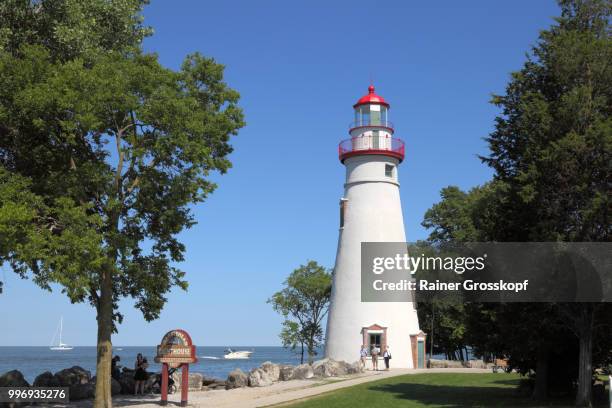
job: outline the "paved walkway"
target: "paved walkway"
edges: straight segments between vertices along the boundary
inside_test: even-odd
[[[491,373],[487,369],[451,368],[444,369],[396,369],[389,371],[367,372],[359,375],[342,378],[336,378],[301,380],[296,380],[276,383],[268,387],[248,387],[229,391],[219,390],[189,393],[189,406],[195,407],[220,408],[253,408],[281,404],[308,398],[324,393],[355,385],[401,375],[411,374],[444,372],[445,373]],[[136,407],[151,408],[159,406],[159,394],[141,397],[120,396],[113,399],[113,405],[117,407]],[[175,406],[180,403],[180,393],[176,393],[169,396],[169,407]],[[70,408],[88,408],[92,406],[92,401],[83,401],[78,403],[70,404]]]

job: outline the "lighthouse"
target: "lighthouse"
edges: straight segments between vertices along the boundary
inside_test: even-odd
[[[358,360],[362,344],[370,351],[376,345],[382,352],[388,345],[392,355],[392,367],[412,368],[424,366],[424,333],[419,330],[417,311],[413,302],[361,302],[361,248],[363,242],[406,242],[400,196],[399,167],[405,156],[404,142],[394,136],[394,126],[389,120],[389,103],[382,97],[376,94],[374,86],[370,85],[367,94],[359,99],[354,106],[354,120],[349,127],[350,138],[339,143],[339,159],[346,169],[344,195],[340,201],[340,221],[339,238],[333,276],[332,292],[326,334],[325,355],[329,358],[351,362]],[[371,357],[368,356],[366,367],[371,368]]]

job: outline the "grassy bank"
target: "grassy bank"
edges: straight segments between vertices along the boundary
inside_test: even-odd
[[[374,382],[362,384],[333,392],[291,405],[292,408],[354,408],[363,407],[408,408],[425,407],[429,408],[442,407],[446,408],[461,407],[511,407],[572,406],[572,400],[562,400],[550,401],[545,405],[536,403],[526,396],[521,396],[517,390],[521,377],[517,374],[510,374],[433,373],[401,376]]]

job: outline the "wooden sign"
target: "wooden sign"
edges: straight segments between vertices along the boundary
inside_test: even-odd
[[[182,367],[181,402],[181,406],[186,406],[188,400],[189,372],[189,364],[197,362],[196,349],[192,342],[191,338],[187,332],[179,329],[168,332],[162,339],[161,344],[157,346],[157,354],[154,361],[162,364],[161,399],[161,405],[167,405],[168,389],[168,373],[169,367],[174,368]]]
[[[168,332],[163,338],[160,345],[157,346],[157,356],[154,358],[157,363],[168,364],[169,367],[174,368],[178,368],[183,364],[196,363],[197,359],[194,346],[188,333],[181,329]]]

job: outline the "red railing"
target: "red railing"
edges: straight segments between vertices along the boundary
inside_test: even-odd
[[[397,158],[400,162],[403,161],[405,154],[405,147],[404,142],[400,139],[382,135],[377,136],[371,135],[366,135],[341,141],[338,148],[339,157],[342,162],[347,158],[357,155],[385,155]]]

